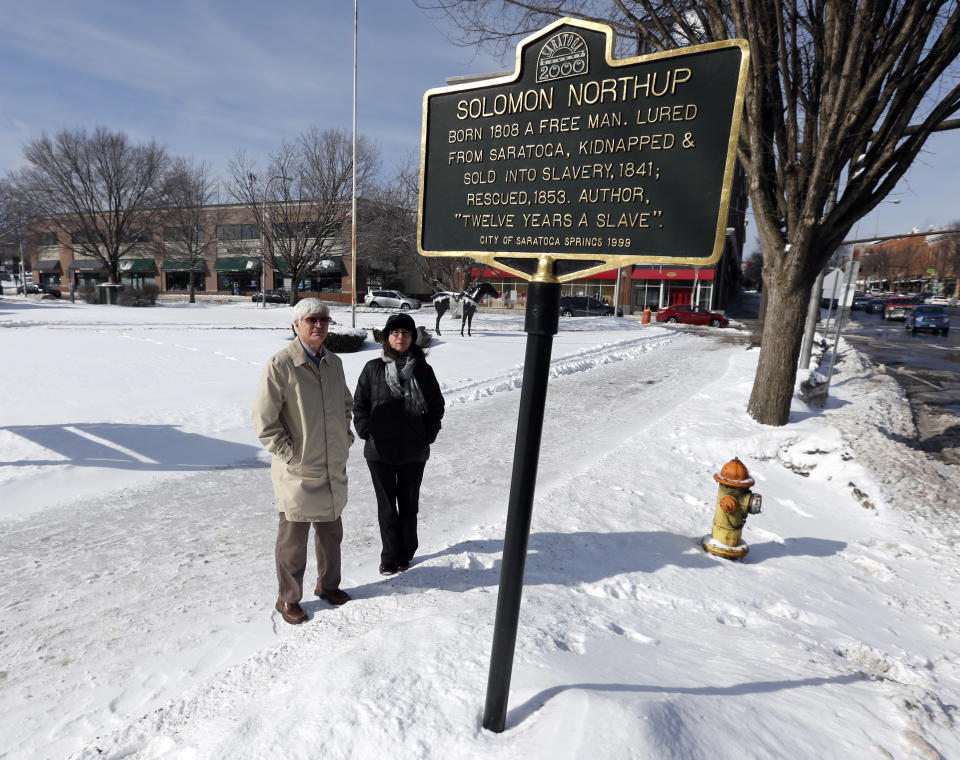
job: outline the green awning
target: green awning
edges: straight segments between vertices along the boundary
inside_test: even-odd
[[[165,260],[162,266],[162,271],[167,272],[180,272],[189,271],[202,272],[205,268],[205,260],[200,260],[191,265],[190,260],[178,259]]]
[[[143,274],[147,273],[156,274],[156,265],[154,259],[120,259],[118,267],[118,271],[122,274],[139,273]]]
[[[217,257],[214,268],[215,272],[242,272],[255,270],[259,272],[260,266],[259,259],[247,257]]]
[[[41,272],[60,273],[61,271],[60,262],[57,260],[40,260],[36,262],[34,269]]]

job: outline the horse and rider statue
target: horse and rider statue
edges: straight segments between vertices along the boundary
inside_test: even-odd
[[[437,312],[436,325],[436,335],[441,336],[440,320],[447,311],[459,307],[461,311],[461,337],[464,333],[464,326],[466,326],[467,336],[471,337],[471,330],[472,320],[478,308],[478,302],[487,295],[499,299],[500,293],[489,282],[483,282],[472,286],[470,290],[457,292],[449,291],[439,292],[433,295],[432,302]]]

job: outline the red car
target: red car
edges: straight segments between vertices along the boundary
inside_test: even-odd
[[[655,317],[657,322],[677,323],[697,325],[708,325],[714,327],[727,327],[728,321],[723,315],[709,311],[699,306],[674,306],[660,309]]]

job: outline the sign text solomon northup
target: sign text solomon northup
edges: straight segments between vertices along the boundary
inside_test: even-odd
[[[599,24],[564,19],[523,41],[518,47],[516,72],[510,76],[430,91],[425,94],[420,193],[419,246],[422,254],[468,256],[481,260],[550,255],[623,264],[633,262],[710,264],[722,253],[747,61],[746,42],[734,40],[630,59],[612,60],[612,30]]]

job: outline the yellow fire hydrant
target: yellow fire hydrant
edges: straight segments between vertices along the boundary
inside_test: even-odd
[[[705,550],[718,556],[735,559],[745,556],[749,550],[749,546],[741,540],[743,527],[749,514],[757,514],[761,512],[762,497],[758,494],[754,494],[749,490],[755,483],[744,464],[736,457],[721,468],[720,474],[714,474],[714,479],[719,483],[717,502],[711,535],[704,536],[701,541]]]

